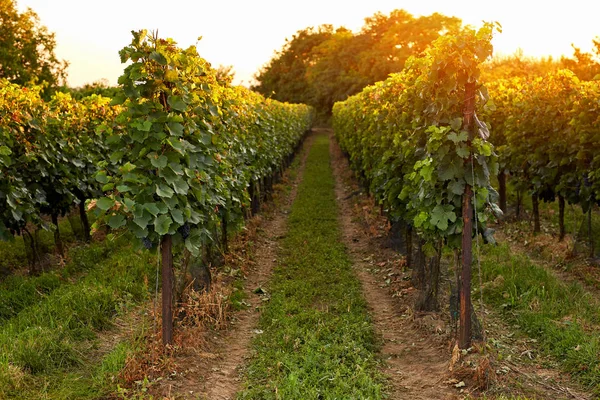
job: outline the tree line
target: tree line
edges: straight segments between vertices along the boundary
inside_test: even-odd
[[[437,13],[426,16],[416,17],[404,10],[394,10],[388,15],[377,13],[365,19],[363,26],[357,33],[343,27],[335,28],[332,24],[305,28],[286,40],[282,47],[274,56],[255,76],[257,83],[251,88],[264,95],[282,101],[297,102],[313,105],[321,116],[330,116],[333,104],[359,92],[367,86],[386,79],[392,73],[401,72],[409,56],[422,56],[434,40],[443,35],[457,33],[462,27],[462,20]],[[555,59],[548,57],[539,59],[527,57],[520,52],[510,56],[496,57],[482,65],[482,81],[519,76],[542,75],[565,68],[571,69],[581,80],[591,80],[600,75],[600,39],[595,39],[592,53],[587,53],[574,46],[574,56]]]

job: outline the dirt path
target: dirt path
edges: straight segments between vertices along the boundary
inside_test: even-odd
[[[343,239],[354,262],[354,268],[363,286],[363,292],[368,303],[376,330],[382,342],[381,356],[386,361],[383,372],[387,376],[390,387],[390,399],[411,399],[415,400],[452,399],[457,398],[457,390],[444,383],[447,379],[450,354],[444,344],[433,336],[423,332],[423,329],[414,324],[408,297],[391,297],[385,282],[377,275],[370,272],[376,269],[389,269],[389,277],[399,276],[400,265],[397,254],[392,249],[383,247],[381,238],[370,236],[363,225],[353,217],[356,213],[352,200],[353,193],[357,191],[348,183],[352,181],[350,169],[336,142],[332,139],[331,144],[332,164],[336,181],[336,195],[340,209],[341,226],[343,234]]]
[[[302,163],[296,181],[292,186],[292,190],[282,205],[281,209],[277,210],[272,219],[266,221],[262,228],[263,234],[259,235],[255,251],[254,268],[250,270],[245,285],[246,294],[251,307],[245,312],[239,314],[236,318],[234,328],[227,332],[226,336],[221,338],[219,349],[215,352],[218,357],[204,381],[204,387],[200,394],[209,400],[226,400],[233,399],[240,388],[240,369],[244,364],[250,349],[250,342],[256,334],[255,329],[257,325],[262,301],[259,295],[253,293],[256,288],[265,287],[268,281],[277,259],[278,241],[286,232],[286,225],[289,209],[296,195],[297,185],[301,178],[306,156],[312,140],[306,142]]]
[[[278,240],[286,233],[286,224],[290,206],[295,198],[298,184],[301,180],[307,154],[312,142],[312,134],[305,142],[300,167],[291,191],[269,217],[261,222],[258,229],[260,233],[255,240],[253,262],[247,272],[247,278],[245,282],[246,302],[250,304],[247,310],[238,312],[231,324],[231,328],[224,332],[215,332],[209,343],[210,353],[205,354],[206,360],[198,364],[196,369],[180,387],[185,389],[184,398],[219,400],[226,400],[233,399],[240,388],[241,381],[240,372],[249,354],[251,341],[257,333],[256,328],[260,314],[262,300],[259,294],[253,293],[256,288],[265,287],[270,277],[273,268],[276,263],[278,250]]]

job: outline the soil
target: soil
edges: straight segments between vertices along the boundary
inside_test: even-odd
[[[368,303],[374,326],[381,343],[380,355],[385,361],[382,371],[388,379],[389,387],[389,397],[393,399],[412,399],[416,400],[453,399],[457,398],[457,392],[446,383],[448,373],[449,353],[442,337],[435,335],[427,335],[415,322],[411,308],[414,293],[400,297],[391,297],[389,289],[391,279],[406,274],[403,270],[403,259],[393,249],[383,246],[384,241],[382,235],[373,234],[373,229],[367,229],[356,216],[356,209],[353,197],[360,192],[352,183],[351,173],[348,165],[336,142],[332,139],[331,144],[332,163],[336,180],[335,190],[340,210],[340,221],[343,234],[343,240],[354,263],[354,269],[363,286],[363,293]],[[433,321],[438,318],[432,313],[428,320]],[[381,271],[387,272],[382,281]]]
[[[299,154],[302,158],[295,181],[291,185],[291,191],[283,196],[276,204],[270,204],[253,218],[257,235],[253,238],[251,261],[245,265],[244,272],[245,277],[244,288],[248,309],[235,313],[229,324],[229,328],[223,331],[211,330],[198,334],[204,335],[200,351],[177,357],[174,361],[179,372],[172,374],[169,380],[164,380],[151,392],[168,399],[199,399],[222,400],[234,399],[241,386],[241,373],[251,350],[251,339],[260,332],[256,329],[263,301],[258,289],[267,287],[273,268],[276,264],[279,247],[278,240],[285,235],[289,209],[296,195],[298,183],[301,181],[307,154],[313,141],[313,135],[309,135],[305,141],[302,150]]]

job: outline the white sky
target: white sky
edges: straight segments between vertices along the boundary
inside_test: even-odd
[[[39,16],[43,25],[56,34],[58,57],[69,61],[68,79],[70,86],[78,86],[104,78],[114,85],[125,67],[119,61],[118,51],[131,42],[131,30],[158,29],[160,37],[173,37],[182,48],[194,44],[198,36],[204,37],[198,44],[199,54],[216,67],[220,65],[233,65],[237,83],[248,84],[253,76],[297,30],[326,23],[357,30],[362,26],[364,18],[380,11],[387,14],[394,9],[404,9],[416,16],[436,12],[461,18],[464,23],[480,27],[482,20],[501,22],[504,31],[494,39],[495,53],[510,54],[521,48],[525,55],[558,57],[562,54],[572,55],[571,43],[587,51],[591,48],[593,38],[600,35],[600,0],[545,1],[533,0],[363,0],[304,0],[300,1],[246,0],[53,0],[17,0],[20,10],[31,7]]]

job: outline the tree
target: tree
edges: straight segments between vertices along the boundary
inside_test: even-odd
[[[0,78],[5,78],[14,83],[21,85],[40,84],[45,83],[48,88],[55,88],[65,82],[67,62],[56,57],[55,52],[56,42],[54,33],[50,33],[46,27],[40,24],[39,18],[35,12],[29,8],[23,13],[18,12],[15,0],[0,0]]]
[[[265,96],[278,100],[296,103],[315,104],[311,101],[314,97],[313,88],[307,80],[306,73],[311,64],[315,63],[313,49],[323,43],[333,35],[333,25],[322,25],[316,29],[311,27],[298,31],[291,40],[287,39],[283,47],[268,64],[264,66],[255,78],[259,83],[251,88]]]
[[[259,73],[256,77],[258,83],[252,89],[281,101],[300,102],[313,105],[322,116],[330,115],[333,104],[361,91],[367,85],[384,80],[392,73],[401,71],[406,61],[410,56],[419,55],[439,36],[449,32],[456,32],[461,27],[461,20],[454,17],[447,17],[437,13],[430,15],[416,18],[404,10],[396,10],[387,15],[377,13],[365,20],[365,25],[359,33],[355,33],[345,28],[334,29],[331,25],[323,25],[316,29],[308,28],[297,32]]]
[[[308,67],[306,73],[306,79],[311,89],[311,98],[309,103],[320,110],[331,110],[335,101],[343,101],[349,96],[359,92],[371,82],[360,70],[361,56],[364,52],[368,44],[362,36],[356,36],[349,30],[345,28],[338,28],[329,38],[319,45],[313,48],[312,53],[313,62]]]
[[[436,39],[442,34],[458,31],[462,24],[461,20],[455,17],[447,17],[439,13],[435,13],[429,16],[423,16],[416,18],[404,10],[394,10],[387,16],[381,13],[377,13],[365,19],[365,24],[359,36],[364,36],[369,43],[361,57],[362,61],[362,68],[361,73],[368,78],[369,84],[387,79],[388,75],[402,70],[407,59],[413,55],[420,55]]]

